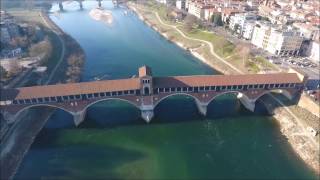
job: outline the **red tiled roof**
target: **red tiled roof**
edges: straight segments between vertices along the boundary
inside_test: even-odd
[[[75,83],[54,85],[40,86],[26,87],[14,89],[6,90],[1,90],[1,100],[20,99],[27,99],[43,97],[62,96],[85,94],[116,91],[133,90],[140,89],[140,82],[141,82],[139,78],[133,78],[129,79],[111,80],[89,82]],[[260,84],[267,84],[290,83],[302,83],[297,74],[295,73],[281,73],[277,74],[261,74],[239,75],[210,75],[188,76],[159,77],[153,77],[153,88],[166,87],[177,87],[200,86],[218,86],[237,85]]]
[[[164,77],[155,77],[153,80],[155,88],[160,87],[175,87],[198,86],[212,86],[235,85],[258,84],[265,84],[288,83],[302,83],[298,76],[294,73],[282,73],[280,74],[261,74],[239,75],[216,75],[212,76],[208,75],[200,76],[186,76]]]
[[[75,83],[65,84],[54,85],[42,86],[38,86],[18,88],[19,92],[16,97],[16,99],[25,99],[42,97],[61,96],[84,94],[104,92],[121,91],[125,90],[129,90],[140,89],[140,78],[131,78],[133,79],[110,80],[90,82]]]

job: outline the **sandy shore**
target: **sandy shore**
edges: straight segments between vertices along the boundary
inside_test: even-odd
[[[303,133],[303,127],[299,126],[293,117],[289,113],[288,114],[283,106],[275,110],[273,117],[277,120],[279,124],[281,129],[281,133],[287,137],[289,143],[293,149],[302,160],[312,169],[320,176],[319,151],[319,144],[317,145],[310,143],[310,139],[306,136],[296,136],[296,134]],[[218,67],[212,63],[207,59],[192,49],[188,49],[183,43],[173,40],[170,40],[167,34],[162,32],[156,27],[146,20],[140,12],[132,5],[127,6],[136,13],[140,20],[141,20],[156,31],[165,38],[169,40],[177,45],[182,48],[190,52],[191,54],[202,62],[219,71],[226,75],[230,73],[221,68],[223,67]]]
[[[96,9],[92,9],[89,13],[90,17],[97,21],[101,21],[109,25],[112,24],[113,20],[112,12],[107,10],[105,10],[98,8],[94,8]]]

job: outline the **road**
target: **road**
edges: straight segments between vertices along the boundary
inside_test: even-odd
[[[214,28],[213,29],[213,33],[224,37],[228,40],[234,44],[238,44],[240,43],[250,47],[251,51],[254,55],[261,56],[266,58],[269,57],[274,56],[274,55],[260,48],[258,48],[252,44],[251,44],[249,40],[240,39],[224,29],[225,28],[220,27],[216,27]],[[307,67],[301,67],[294,65],[291,64],[285,61],[282,61],[283,58],[277,57],[273,58],[277,61],[282,62],[282,64],[280,65],[275,64],[275,68],[276,66],[279,71],[286,71],[290,68],[298,69],[307,75],[312,79],[319,79],[320,75],[319,64],[317,68]],[[292,60],[296,60],[299,58],[292,58]]]
[[[47,21],[50,21],[47,17],[45,18],[44,19],[43,12],[40,12],[39,15],[42,19],[45,24],[46,24],[48,28],[52,29],[53,31],[57,36],[60,42],[62,47],[62,51],[59,58],[58,62],[48,77],[47,81],[44,83],[45,85],[49,84],[55,74],[56,71],[60,66],[64,59],[65,53],[65,43],[61,36],[62,36],[63,33],[54,25],[50,22]]]

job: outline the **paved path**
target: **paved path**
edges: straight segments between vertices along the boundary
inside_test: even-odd
[[[60,57],[58,61],[58,62],[54,68],[51,72],[47,80],[44,84],[46,85],[49,84],[55,74],[56,71],[61,64],[64,59],[65,53],[65,45],[64,41],[61,37],[62,34],[60,30],[58,29],[53,25],[49,22],[48,24],[48,19],[43,17],[43,13],[41,12],[40,11],[39,15],[47,26],[48,28],[52,29],[55,34],[56,34],[59,40],[61,45],[62,45],[62,51],[60,55]]]
[[[194,38],[189,37],[184,34],[181,30],[177,28],[177,26],[172,25],[164,23],[159,16],[158,12],[155,12],[155,14],[160,23],[166,26],[168,26],[175,29],[175,30],[185,38],[190,40],[197,41],[204,43],[208,45],[210,49],[210,53],[215,57],[221,62],[233,69],[235,71],[239,73],[239,74],[243,74],[244,73],[237,68],[228,62],[226,61],[221,57],[215,53],[214,48],[211,42],[205,40]]]

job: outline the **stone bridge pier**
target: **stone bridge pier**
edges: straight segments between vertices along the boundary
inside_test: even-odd
[[[83,10],[83,0],[78,0],[79,6],[80,6],[80,10]]]
[[[76,126],[77,126],[83,122],[85,118],[86,114],[86,110],[81,110],[83,111],[71,112],[71,113],[73,117],[73,120]]]
[[[102,0],[97,0],[98,2],[98,6],[100,9],[102,4],[101,3]]]
[[[58,1],[60,2],[58,3],[60,11],[64,11],[63,2],[62,1]]]

